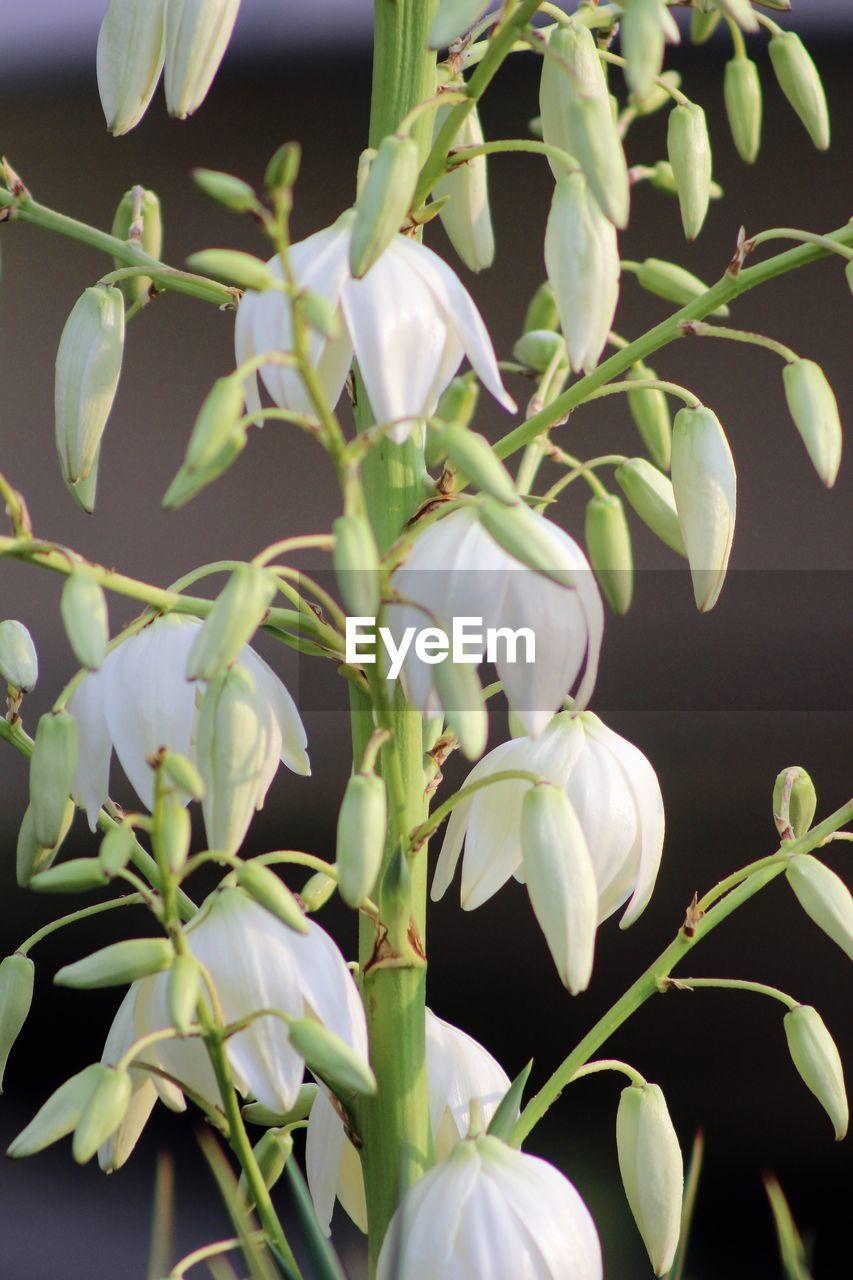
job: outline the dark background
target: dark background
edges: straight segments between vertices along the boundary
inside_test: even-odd
[[[813,772],[822,817],[850,797],[851,467],[847,461],[834,491],[823,491],[785,409],[778,358],[729,343],[681,341],[655,359],[659,375],[688,384],[717,411],[730,436],[739,471],[739,518],[729,579],[712,615],[698,616],[682,563],[636,526],[637,596],[628,619],[609,619],[594,709],[647,753],[662,779],[669,831],[659,886],[642,920],[625,935],[611,921],[602,929],[592,991],[572,1001],[560,985],[522,890],[509,886],[475,914],[461,916],[455,888],[431,914],[429,1000],[435,1011],[480,1037],[514,1076],[533,1051],[536,1085],[672,936],[693,893],[774,846],[770,790],[781,767],[800,762]],[[176,515],[157,505],[182,457],[195,412],[213,378],[232,367],[232,318],[177,294],[160,298],[130,324],[121,386],[104,447],[96,515],[79,513],[61,484],[53,448],[52,365],[61,327],[77,295],[109,266],[85,247],[19,225],[0,228],[4,262],[0,301],[0,467],[29,498],[37,532],[132,574],[164,585],[201,561],[249,556],[278,536],[327,528],[337,502],[322,457],[298,435],[269,426],[225,478]],[[194,248],[231,243],[264,254],[254,228],[204,201],[188,179],[194,164],[231,170],[259,183],[269,154],[287,137],[306,147],[294,219],[298,236],[328,224],[353,198],[355,161],[368,127],[369,57],[365,47],[340,60],[275,51],[275,59],[230,57],[200,115],[183,126],[168,121],[159,98],[139,130],[117,142],[105,134],[93,75],[4,84],[0,91],[0,147],[43,203],[108,228],[119,196],[135,181],[155,188],[163,200],[167,260],[178,266]],[[706,1131],[707,1159],[688,1271],[695,1280],[777,1276],[779,1268],[759,1175],[770,1168],[780,1176],[804,1231],[816,1237],[816,1280],[849,1276],[850,1157],[789,1062],[778,1007],[746,994],[705,992],[652,1001],[606,1047],[663,1085],[684,1148],[699,1125]],[[187,1121],[159,1111],[127,1168],[107,1181],[96,1169],[75,1169],[66,1143],[30,1162],[0,1167],[0,1274],[20,1280],[143,1278],[155,1155],[165,1145],[177,1153],[178,1254],[228,1231]],[[622,255],[672,257],[710,280],[723,272],[742,221],[750,233],[779,223],[826,231],[846,222],[850,205],[849,41],[840,36],[813,48],[827,85],[837,140],[828,155],[818,154],[773,84],[764,49],[758,55],[766,94],[765,139],[756,169],[740,164],[728,137],[720,90],[725,45],[675,54],[687,91],[708,109],[718,179],[726,189],[697,245],[685,246],[674,201],[638,188]],[[55,991],[50,978],[58,965],[120,935],[130,922],[107,916],[37,947],[38,986],[33,1013],[9,1064],[0,1118],[3,1147],[62,1078],[97,1057],[116,1004],[113,996]],[[767,980],[818,1006],[850,1057],[849,998],[842,955],[805,917],[779,881],[699,947],[686,972]],[[586,1081],[567,1093],[529,1144],[561,1164],[582,1190],[602,1231],[608,1277],[643,1277],[650,1271],[619,1186],[613,1129],[619,1084],[610,1076]],[[309,782],[281,772],[250,836],[256,850],[287,844],[330,854],[336,802],[348,765],[345,697],[334,674],[297,671],[291,653],[271,650],[277,669],[300,689],[315,771]],[[546,165],[531,157],[498,157],[490,168],[499,259],[490,273],[469,281],[502,356],[509,356],[527,299],[542,277],[541,245],[551,181]],[[832,260],[774,282],[735,304],[733,324],[767,332],[822,363],[849,419],[850,298],[840,261]],[[47,574],[4,562],[0,564],[0,617],[19,617],[31,628],[39,649],[43,677],[25,712],[29,728],[74,669],[56,609],[60,583]],[[0,756],[0,928],[5,952],[69,902],[41,901],[14,888],[14,844],[26,797],[26,762],[6,749]],[[515,136],[536,112],[537,63],[525,57],[504,72],[482,112],[488,136]],[[616,398],[577,414],[555,437],[581,456],[599,452],[599,428],[606,425],[606,449],[640,452],[624,403]],[[617,327],[631,337],[666,315],[667,305],[646,296],[626,276]],[[664,154],[664,117],[635,125],[628,148],[632,163],[652,163]],[[355,919],[332,906],[320,917],[352,955]],[[510,422],[484,395],[477,426],[495,438]],[[571,491],[558,517],[576,535],[582,528],[580,495]],[[94,851],[79,816],[67,852]],[[114,600],[114,630],[133,613],[128,601]],[[446,789],[465,775],[454,761]],[[450,253],[435,227],[430,243]]]

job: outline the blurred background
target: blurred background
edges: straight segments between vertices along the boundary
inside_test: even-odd
[[[729,578],[713,614],[698,616],[683,564],[634,524],[637,585],[630,615],[609,620],[594,710],[647,753],[659,773],[667,807],[668,839],[658,888],[642,920],[625,935],[612,920],[601,931],[592,990],[572,1001],[560,985],[522,889],[513,883],[473,915],[461,915],[456,888],[431,912],[429,998],[433,1010],[477,1036],[514,1076],[533,1052],[535,1086],[678,930],[690,898],[736,867],[774,849],[771,788],[780,768],[801,763],[813,773],[823,817],[851,796],[851,467],[848,460],[832,493],[822,490],[786,411],[778,358],[762,351],[699,339],[677,343],[654,359],[659,375],[687,384],[718,413],[731,438],[739,475],[738,526]],[[233,47],[199,116],[181,125],[168,120],[159,95],[140,128],[117,142],[105,132],[94,76],[94,47],[104,0],[0,6],[0,147],[40,202],[106,228],[121,194],[135,182],[156,189],[164,205],[166,260],[178,266],[193,249],[228,244],[265,254],[255,228],[205,201],[188,177],[194,165],[230,170],[260,185],[267,158],[287,138],[305,146],[293,224],[299,237],[328,224],[353,199],[356,159],[366,137],[369,101],[369,2],[326,0],[307,6],[246,0]],[[0,468],[28,497],[37,533],[133,575],[164,585],[200,562],[249,556],[281,535],[326,529],[338,508],[324,459],[300,436],[269,426],[226,477],[176,514],[158,505],[180,462],[195,414],[213,378],[233,367],[231,315],[174,294],[159,298],[130,324],[122,380],[103,451],[97,513],[83,516],[63,489],[53,447],[53,361],[61,327],[78,294],[109,267],[90,249],[19,224],[0,226]],[[816,1280],[849,1277],[850,1156],[789,1062],[778,1007],[750,995],[709,991],[654,999],[606,1047],[663,1086],[684,1148],[701,1126],[708,1150],[687,1274],[697,1280],[775,1277],[780,1272],[760,1174],[775,1170],[814,1249]],[[723,273],[742,222],[750,233],[781,223],[824,232],[850,216],[850,64],[853,24],[848,0],[803,0],[796,14],[825,80],[836,137],[830,153],[818,154],[773,82],[763,37],[754,42],[766,97],[764,144],[754,170],[739,162],[727,132],[721,86],[727,41],[670,52],[688,93],[706,106],[723,200],[714,204],[698,244],[685,245],[675,202],[638,187],[623,256],[673,258],[708,280]],[[175,1256],[228,1231],[189,1119],[158,1112],[128,1166],[112,1178],[73,1165],[67,1143],[25,1163],[0,1166],[0,1273],[16,1280],[143,1280],[156,1153],[174,1152],[177,1218]],[[784,882],[777,882],[698,948],[684,973],[763,979],[818,1007],[851,1061],[850,1004],[842,954],[804,917]],[[55,968],[118,936],[127,923],[111,916],[61,933],[36,949],[37,991],[33,1012],[10,1061],[0,1115],[3,1149],[60,1080],[99,1056],[116,997],[54,990]],[[262,638],[258,646],[296,691],[305,714],[315,775],[308,781],[281,773],[250,835],[253,852],[286,844],[330,855],[337,799],[349,766],[345,688],[333,671],[308,669]],[[599,1222],[610,1280],[650,1274],[619,1183],[613,1130],[619,1084],[597,1076],[566,1093],[529,1143],[572,1176]],[[457,266],[480,304],[500,355],[508,358],[529,297],[544,275],[540,249],[551,189],[550,171],[535,157],[502,156],[490,163],[498,262],[480,278],[467,277],[435,223],[428,241]],[[772,335],[823,365],[850,420],[850,294],[839,259],[779,279],[735,304],[732,324]],[[24,710],[30,730],[75,668],[57,616],[60,582],[39,571],[0,561],[0,616],[24,620],[40,649],[42,680]],[[54,913],[83,903],[42,900],[15,889],[14,847],[28,787],[25,762],[5,747],[0,755],[0,951],[7,952]],[[505,69],[482,109],[487,137],[518,136],[537,111],[538,60],[520,55]],[[640,446],[621,396],[580,412],[555,437],[581,456],[592,456],[605,426],[608,448],[635,454]],[[630,338],[668,314],[627,276],[617,325]],[[665,114],[637,123],[628,139],[630,163],[653,163],[665,154]],[[353,915],[329,906],[320,918],[351,956],[356,946]],[[580,537],[583,494],[564,497],[556,518]],[[510,423],[484,396],[477,427],[496,438]],[[79,816],[66,851],[91,854],[94,846]],[[349,1268],[360,1276],[359,1239],[341,1221]],[[127,601],[113,601],[114,631],[134,613]],[[446,770],[445,794],[465,776],[455,759]],[[843,870],[844,848],[830,857]]]

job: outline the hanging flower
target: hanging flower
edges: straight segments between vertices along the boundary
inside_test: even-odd
[[[399,233],[361,280],[351,278],[348,259],[354,214],[347,212],[332,226],[291,247],[290,261],[298,287],[324,297],[335,310],[338,326],[334,337],[310,329],[309,355],[329,404],[337,403],[354,357],[357,362],[376,422],[399,424],[389,433],[397,443],[406,439],[416,421],[429,416],[466,354],[485,386],[510,413],[517,408],[503,386],[489,335],[470,295],[444,261],[427,247]],[[262,292],[247,291],[238,310],[235,331],[236,358],[239,365],[259,352],[292,350],[291,302],[278,289]],[[275,404],[295,412],[314,413],[314,407],[297,370],[268,363],[259,370],[264,384]],[[255,375],[246,384],[246,405],[251,413],[260,409]],[[275,257],[267,264],[274,277],[282,278],[281,262]]]
[[[510,1086],[510,1079],[493,1057],[468,1034],[435,1016],[428,1008],[426,1012],[426,1063],[430,1118],[436,1157],[442,1161],[470,1131],[472,1102],[479,1102],[483,1123],[487,1125]],[[362,1232],[368,1229],[363,1177],[358,1153],[347,1137],[342,1119],[322,1088],[314,1099],[309,1118],[306,1143],[306,1173],[316,1212],[324,1231],[328,1234],[335,1197]]]
[[[528,1277],[538,1280],[600,1280],[603,1275],[601,1249],[594,1221],[574,1185],[545,1160],[511,1149],[492,1136],[459,1143],[448,1158],[438,1164],[406,1193],[389,1227],[378,1261],[377,1280],[405,1276],[407,1280],[472,1280],[473,1276],[501,1280]]]
[[[86,809],[91,829],[95,829],[98,811],[108,797],[110,759],[113,748],[124,771],[145,807],[152,809],[154,776],[147,759],[163,747],[194,759],[199,700],[195,685],[186,680],[187,659],[201,627],[197,620],[169,614],[153,622],[109,652],[100,670],[86,674],[68,704],[78,728],[78,760],[73,789],[75,802]],[[248,777],[218,781],[215,772],[204,768],[208,785],[204,800],[204,814],[211,846],[229,798],[225,790],[240,781],[241,801],[248,786],[251,791],[251,804],[242,806],[241,831],[229,826],[231,847],[239,846],[255,807],[260,809],[280,761],[302,776],[310,773],[304,728],[294,701],[273,671],[249,646],[243,648],[235,665],[251,695],[244,700],[241,731],[245,739],[240,757],[252,765]]]
[[[517,770],[533,773],[564,790],[582,831],[594,873],[598,896],[598,924],[606,919],[631,897],[620,924],[625,928],[634,922],[650,900],[662,853],[665,823],[662,796],[655,771],[640,750],[608,728],[590,711],[576,717],[565,711],[557,715],[537,740],[522,736],[496,747],[475,766],[466,782],[476,782],[498,772]],[[431,887],[433,900],[442,897],[451,882],[464,844],[461,896],[463,909],[471,910],[483,904],[512,876],[525,879],[525,856],[522,838],[522,812],[525,796],[532,784],[520,780],[499,782],[478,791],[453,809]]]
[[[596,677],[604,623],[600,596],[587,560],[573,539],[555,524],[532,512],[524,512],[548,545],[548,556],[554,570],[564,572],[574,585],[562,585],[529,568],[502,547],[481,524],[474,506],[458,509],[429,527],[418,539],[405,565],[394,573],[391,585],[404,603],[387,609],[387,624],[398,643],[408,626],[420,630],[432,622],[451,635],[454,618],[481,620],[483,628],[529,629],[535,640],[532,662],[520,660],[531,655],[520,635],[514,656],[509,644],[496,644],[495,664],[509,702],[533,738],[542,731],[580,677],[575,697],[576,710],[582,709],[590,697]],[[408,698],[426,714],[435,714],[441,705],[435,686],[436,667],[421,661],[410,647],[401,673]]]

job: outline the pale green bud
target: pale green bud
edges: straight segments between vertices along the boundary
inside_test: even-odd
[[[637,514],[658,538],[680,555],[687,556],[677,514],[672,484],[668,477],[643,458],[632,458],[623,463],[616,469],[615,476],[623,492]]]
[[[257,805],[258,772],[265,757],[266,745],[258,725],[258,694],[249,674],[240,665],[234,665],[209,682],[201,702],[197,723],[196,759],[205,785],[203,810],[208,840],[212,848],[234,853],[240,844]]]
[[[710,287],[690,272],[675,264],[655,258],[647,258],[639,266],[637,277],[641,287],[654,294],[683,307],[703,295]],[[721,305],[711,314],[722,317],[728,316],[729,310],[727,306]]]
[[[132,1081],[128,1071],[98,1063],[94,1086],[75,1128],[72,1143],[72,1156],[78,1164],[85,1164],[118,1128],[125,1116],[132,1097]]]
[[[31,805],[27,807],[18,833],[16,853],[16,876],[19,887],[29,887],[32,877],[50,867],[72,823],[75,810],[74,802],[69,798],[66,804],[58,841],[50,846],[43,846],[36,837],[34,815]]]
[[[277,588],[274,576],[264,568],[253,564],[244,564],[237,567],[232,573],[197,635],[189,652],[186,671],[187,678],[209,680],[235,661],[262,622],[276,593]]]
[[[677,189],[671,164],[665,160],[661,160],[656,163],[648,177],[649,182],[655,189],[673,197],[677,197]],[[710,199],[721,199],[724,190],[717,182],[712,180],[710,184]]]
[[[282,1174],[293,1149],[293,1139],[290,1133],[278,1128],[270,1128],[252,1149],[265,1185],[269,1189],[275,1186]],[[248,1205],[253,1206],[255,1202],[252,1190],[244,1174],[240,1175],[239,1188]]]
[[[72,484],[65,480],[66,487],[71,496],[81,509],[90,514],[94,511],[97,488],[98,471],[100,456],[100,445],[96,451],[91,470],[85,478]]]
[[[621,51],[627,62],[625,78],[630,91],[641,101],[647,98],[654,88],[654,81],[662,69],[666,32],[672,38],[670,14],[661,0],[627,0],[620,25]]]
[[[630,533],[622,502],[617,496],[609,494],[603,497],[593,496],[588,502],[585,521],[585,537],[588,556],[600,586],[613,611],[618,615],[625,615],[630,607],[633,594],[633,560]]]
[[[429,48],[434,49],[447,48],[450,44],[470,29],[487,7],[487,0],[439,0],[439,6],[429,33]]]
[[[243,414],[244,404],[244,389],[242,383],[233,375],[217,379],[206,396],[199,411],[188,443],[185,460],[185,467],[190,470],[200,470],[215,464],[221,453],[223,447],[232,437]]]
[[[228,249],[209,249],[194,253],[187,258],[187,265],[194,272],[212,277],[242,289],[250,289],[261,292],[278,287],[278,282],[262,260],[246,252]]]
[[[773,812],[779,834],[788,839],[791,832],[796,839],[809,832],[817,807],[817,796],[813,781],[806,770],[796,765],[780,772],[775,781],[773,795]]]
[[[11,619],[0,622],[0,677],[15,689],[29,693],[34,687],[38,678],[38,662],[36,650],[28,629],[19,621]]]
[[[523,332],[546,330],[558,331],[560,322],[556,302],[551,284],[546,280],[537,288],[526,310],[523,326]]]
[[[289,1038],[293,1047],[305,1060],[310,1070],[338,1094],[375,1094],[377,1090],[376,1078],[365,1059],[338,1036],[319,1023],[309,1018],[294,1019],[288,1023]]]
[[[840,415],[836,398],[821,367],[812,360],[800,359],[784,366],[783,381],[788,408],[806,447],[815,469],[825,486],[832,487],[836,480],[841,461],[843,437]]]
[[[177,509],[184,505],[194,496],[224,473],[233,463],[246,446],[247,438],[244,430],[234,427],[222,436],[212,460],[202,466],[191,468],[185,464],[174,478],[162,500],[162,506],[171,509]]]
[[[433,193],[433,200],[447,199],[439,215],[448,238],[461,259],[470,270],[478,272],[493,265],[495,246],[488,191],[487,157],[481,154],[454,168],[436,183]],[[471,106],[456,136],[454,146],[458,148],[483,145],[484,138],[476,106]],[[435,134],[442,127],[451,108],[443,108],[435,113]]]
[[[3,1079],[10,1052],[25,1023],[31,1007],[34,982],[34,965],[29,957],[18,952],[4,958],[0,966],[0,1093],[2,1093]]]
[[[802,854],[790,860],[786,872],[788,881],[807,915],[853,960],[853,896],[842,879],[832,870],[817,859],[807,854]]]
[[[471,760],[479,759],[485,749],[488,735],[488,716],[475,664],[461,662],[455,663],[449,654],[434,667],[434,684],[443,708],[448,725],[454,734],[465,757]]]
[[[653,84],[650,91],[645,98],[640,99],[631,94],[629,100],[633,110],[640,116],[648,116],[671,104],[672,96],[670,89],[678,89],[681,84],[681,75],[675,71],[669,70],[663,72],[658,78],[658,82]]]
[[[548,532],[534,518],[532,513],[523,505],[507,506],[487,496],[479,506],[479,518],[484,528],[504,550],[524,564],[561,586],[572,588],[575,584],[571,571],[555,567],[559,554]]]
[[[564,340],[560,334],[550,329],[526,330],[513,346],[513,358],[535,372],[544,373],[556,357],[562,357],[567,363],[568,359]]]
[[[54,980],[56,985],[88,990],[128,984],[145,977],[162,972],[171,966],[174,953],[172,945],[167,938],[140,938],[125,940],[105,947],[78,961],[63,967],[56,973]]]
[[[853,293],[853,259],[850,259],[845,268],[845,273],[848,284]]]
[[[377,775],[360,773],[352,776],[347,783],[337,822],[336,859],[338,871],[338,886],[341,896],[350,907],[357,908],[363,899],[372,893],[381,867],[387,827],[387,802],[385,784]]]
[[[796,1068],[805,1083],[826,1111],[834,1127],[836,1140],[841,1141],[846,1134],[848,1125],[848,1107],[842,1063],[837,1047],[817,1010],[810,1006],[800,1005],[785,1015],[784,1022],[789,1050]]]
[[[97,82],[108,129],[116,136],[126,133],[137,124],[145,112],[156,88],[164,63],[164,19],[166,0],[111,0],[100,29],[97,47]]]
[[[442,444],[447,457],[459,473],[466,479],[474,483],[479,490],[492,496],[497,501],[510,505],[520,502],[512,477],[503,464],[495,455],[489,441],[483,436],[453,421],[441,427]]]
[[[167,985],[167,1002],[172,1023],[180,1036],[186,1036],[195,1020],[201,985],[201,971],[199,963],[191,953],[175,955],[170,969]]]
[[[275,152],[268,163],[265,171],[264,182],[266,189],[272,194],[290,191],[296,182],[301,164],[301,147],[299,143],[291,141],[283,144]]]
[[[124,300],[121,291],[113,286],[98,285],[86,289],[73,308],[63,330],[56,358],[55,385],[55,437],[63,477],[67,484],[76,484],[86,478],[92,470],[118,385],[122,362],[124,339]]]
[[[241,863],[237,872],[237,881],[241,888],[254,900],[290,928],[301,934],[308,934],[308,925],[295,897],[273,870],[261,863],[253,860]]]
[[[746,163],[754,163],[759,150],[762,118],[762,96],[760,79],[757,65],[748,59],[735,57],[726,64],[724,80],[724,97],[729,124],[737,151]]]
[[[809,53],[796,33],[789,31],[781,31],[770,39],[768,48],[773,69],[780,87],[809,134],[815,146],[822,151],[828,149],[830,138],[830,124],[825,94],[819,73]]]
[[[673,431],[672,458],[672,481],[678,515],[690,567],[696,605],[701,612],[709,611],[716,603],[724,581],[732,545],[736,514],[736,475],[734,461],[723,429],[716,415],[704,406],[681,409],[676,416]]]
[[[287,1112],[276,1112],[257,1102],[245,1105],[242,1109],[244,1119],[249,1123],[269,1128],[273,1126],[277,1128],[297,1123],[309,1116],[315,1099],[319,1090],[317,1084],[312,1082],[301,1086],[294,1104]]]
[[[195,764],[185,756],[175,752],[164,751],[160,759],[160,767],[162,774],[182,792],[195,800],[201,800],[205,792],[204,782]]]
[[[97,670],[103,662],[109,638],[108,606],[103,589],[93,576],[87,570],[76,570],[66,579],[61,598],[61,614],[70,645],[78,661],[89,670]]]
[[[77,761],[77,725],[73,717],[66,711],[44,714],[38,721],[30,766],[30,805],[32,809],[36,839],[43,846],[51,848],[58,844],[62,833],[68,799],[71,791]]]
[[[158,858],[162,859],[173,875],[179,874],[185,865],[190,852],[192,832],[190,814],[179,796],[169,794],[161,798],[155,807],[152,825],[152,842]]]
[[[752,32],[758,31],[759,25],[749,0],[712,0],[714,7],[740,26],[745,30]]]
[[[118,205],[112,225],[112,234],[122,240],[137,244],[149,256],[159,260],[162,252],[163,236],[162,215],[160,201],[155,193],[140,186],[136,186],[125,193]],[[129,305],[145,300],[152,284],[151,276],[140,275],[126,278],[117,283]],[[117,269],[127,267],[126,262],[113,258]]]
[[[576,154],[590,189],[603,214],[618,228],[624,229],[628,224],[630,199],[628,170],[623,147],[613,116],[608,96],[607,100],[579,98],[573,102],[570,109]]]
[[[352,225],[349,258],[351,273],[357,279],[363,277],[390,244],[409,211],[417,184],[419,169],[418,146],[412,138],[388,134],[380,144],[357,202],[355,219]]]
[[[628,406],[635,425],[654,462],[663,470],[669,470],[671,454],[671,417],[667,398],[664,392],[657,388],[638,388],[627,392]],[[657,372],[639,362],[625,375],[628,381],[657,380]]]
[[[617,1115],[616,1132],[619,1165],[626,1197],[648,1253],[655,1275],[662,1276],[670,1270],[679,1238],[684,1180],[682,1156],[677,1137],[661,1089],[656,1084],[630,1085],[621,1094]]]
[[[690,34],[692,43],[698,45],[706,42],[714,32],[722,16],[718,9],[712,9],[706,11],[696,6],[691,10],[691,19]]]
[[[365,516],[345,514],[334,521],[332,528],[334,537],[333,562],[338,586],[346,609],[351,616],[375,618],[379,610],[381,595],[381,586],[379,554],[374,533]]]
[[[335,338],[340,330],[340,322],[337,306],[318,293],[307,291],[300,294],[299,300],[302,313],[311,325],[326,338]]]
[[[670,113],[668,124],[667,149],[675,180],[685,235],[689,241],[695,239],[704,223],[710,198],[711,170],[711,152],[704,109],[694,103],[684,104],[678,103]]]
[[[168,0],[166,11],[164,84],[167,105],[170,115],[185,119],[200,106],[207,94],[226,50],[240,6],[240,0]]]
[[[132,860],[136,842],[132,829],[125,822],[119,822],[109,828],[102,841],[98,853],[98,861],[105,874],[110,878],[116,877]]]
[[[198,188],[212,200],[233,212],[244,213],[258,207],[258,201],[253,188],[243,180],[233,175],[219,171],[200,168],[193,170],[193,179]]]
[[[451,381],[441,397],[435,412],[435,418],[441,422],[455,422],[464,427],[469,425],[474,416],[479,399],[480,383],[472,373],[457,376]],[[428,422],[426,435],[425,460],[428,470],[436,467],[445,456],[443,438],[440,431],[433,429]]]
[[[51,1095],[32,1120],[10,1144],[6,1154],[14,1158],[24,1158],[35,1154],[71,1133],[75,1129],[99,1079],[103,1069],[101,1064],[93,1064],[68,1079]]]
[[[36,892],[63,893],[78,894],[104,887],[109,881],[109,877],[96,858],[75,858],[50,867],[33,875],[28,886]]]
[[[307,913],[313,913],[319,910],[330,900],[337,888],[337,882],[331,877],[321,872],[317,872],[308,879],[300,891],[299,896]]]

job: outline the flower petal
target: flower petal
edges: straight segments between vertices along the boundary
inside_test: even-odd
[[[104,671],[115,659],[114,653],[109,653],[100,671],[87,673],[69,700],[68,709],[76,721],[78,734],[78,750],[73,789],[75,803],[85,808],[90,829],[95,832],[99,810],[108,798],[110,764],[112,744],[104,711],[105,681]]]

